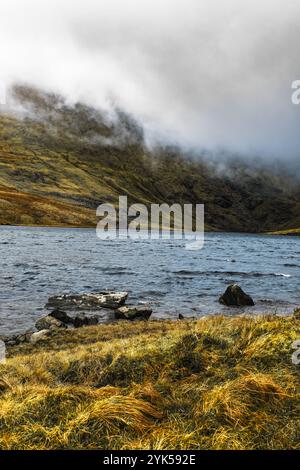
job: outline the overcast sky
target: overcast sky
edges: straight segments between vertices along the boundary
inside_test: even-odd
[[[148,130],[148,136],[158,135],[171,142],[212,149],[224,148],[233,151],[287,158],[300,156],[300,107],[291,103],[291,82],[300,78],[300,0],[74,0],[0,0],[0,53],[1,61],[0,78],[7,83],[25,82],[65,94],[71,100],[82,100],[90,104],[107,107],[112,100],[142,120]]]

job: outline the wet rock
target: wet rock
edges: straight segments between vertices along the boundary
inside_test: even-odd
[[[26,332],[25,334],[21,334],[16,336],[16,343],[19,344],[27,342],[30,338],[30,334],[29,336]]]
[[[77,328],[84,326],[86,326],[97,325],[99,322],[99,320],[97,316],[86,316],[82,314],[83,315],[79,315],[74,318],[74,327]]]
[[[228,306],[253,306],[254,304],[253,298],[244,292],[238,284],[233,284],[229,286],[228,286],[224,294],[220,296],[219,301],[220,303],[225,305]]]
[[[49,315],[46,315],[48,316],[43,317],[36,322],[35,324],[36,328],[38,331],[45,330],[53,329],[66,328],[66,325],[60,321],[53,317]]]
[[[298,320],[300,320],[300,308],[296,308],[293,313],[294,318]]]
[[[54,310],[48,315],[50,316],[65,324],[72,324],[74,323],[74,319],[71,317],[64,311],[58,308]]]
[[[152,313],[152,309],[146,306],[126,307],[125,306],[120,308],[115,311],[115,317],[118,319],[123,319],[130,320],[141,319],[148,320]]]
[[[25,333],[17,334],[16,335],[2,336],[0,338],[7,346],[15,346],[29,341],[31,336],[33,332],[32,330],[27,330]]]
[[[49,297],[46,308],[65,309],[63,308],[80,309],[96,309],[103,308],[116,309],[122,306],[125,302],[128,296],[128,292],[98,292],[100,293],[80,294],[66,294]]]
[[[180,320],[184,320],[185,319],[184,315],[180,314],[178,316],[179,321]]]
[[[34,344],[42,340],[46,339],[49,335],[51,331],[52,330],[46,329],[33,333],[30,338],[30,342]]]

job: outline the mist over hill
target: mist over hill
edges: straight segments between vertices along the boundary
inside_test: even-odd
[[[299,79],[299,27],[300,3],[296,1],[274,0],[228,0],[224,3],[217,0],[168,0],[101,0],[54,0],[50,1],[30,0],[3,0],[1,4],[0,52],[1,60],[0,81],[8,87],[13,83],[29,83],[41,89],[53,90],[74,102],[78,101],[94,107],[109,108],[109,101],[116,100],[121,108],[137,117],[143,124],[147,138],[197,149],[202,148],[214,152],[222,148],[229,152],[250,157],[256,154],[270,162],[277,159],[299,161],[299,107],[291,104],[292,82]]]
[[[60,95],[44,92],[38,89],[19,85],[13,88],[7,107],[0,116],[0,224],[7,224],[81,226],[96,226],[95,208],[102,202],[117,203],[118,195],[128,195],[129,204],[139,202],[148,205],[152,203],[205,203],[206,229],[213,230],[259,232],[300,228],[300,185],[296,176],[281,163],[266,163],[258,158],[242,159],[237,155],[225,155],[207,152],[190,152],[181,148],[164,144],[147,145],[142,125],[131,115],[116,107],[109,111],[102,111],[80,103],[70,104]]]

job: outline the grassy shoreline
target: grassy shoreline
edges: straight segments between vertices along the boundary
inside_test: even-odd
[[[292,342],[300,338],[300,321],[293,317],[270,316],[258,317],[233,317],[215,316],[197,320],[171,321],[127,322],[56,332],[49,338],[35,345],[25,344],[9,349],[7,361],[0,365],[0,449],[288,449],[300,449],[300,367],[292,364]]]
[[[272,235],[277,235],[294,236],[300,236],[300,228],[296,228],[292,229],[282,230],[270,232],[267,234]]]

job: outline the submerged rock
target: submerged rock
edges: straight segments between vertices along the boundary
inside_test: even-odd
[[[253,306],[254,304],[253,298],[244,292],[238,284],[233,284],[229,286],[228,286],[224,294],[220,295],[219,302],[227,306]]]
[[[80,328],[78,327],[86,326],[97,325],[99,322],[99,320],[97,316],[86,316],[82,314],[75,317],[73,323],[75,328]]]
[[[94,309],[103,308],[116,309],[122,306],[125,302],[128,296],[128,292],[98,292],[100,293],[80,294],[64,294],[50,297],[46,305],[46,308],[50,308],[61,309],[65,308],[78,309]]]
[[[62,328],[66,328],[66,326],[64,323],[49,315],[43,317],[36,322],[35,324],[36,328],[38,331],[45,330]]]
[[[120,308],[115,311],[115,317],[118,319],[123,319],[130,320],[141,319],[148,320],[152,313],[152,309],[146,306],[141,306],[125,307],[125,306]]]

